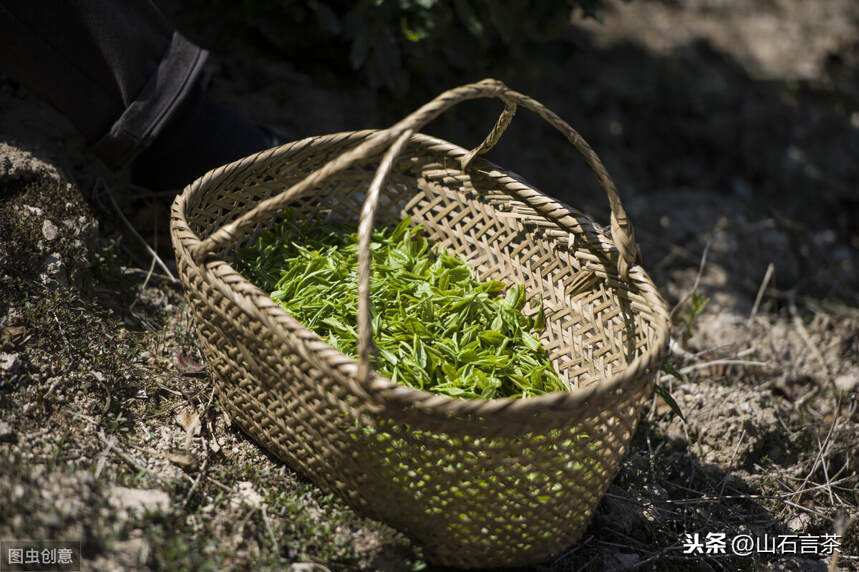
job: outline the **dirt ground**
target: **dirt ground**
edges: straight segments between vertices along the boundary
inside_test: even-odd
[[[683,554],[685,534],[841,535],[840,569],[859,570],[859,478],[854,451],[859,443],[859,192],[859,5],[853,0],[636,0],[609,3],[601,23],[577,18],[563,43],[535,47],[530,66],[511,69],[508,84],[546,103],[587,137],[615,178],[637,232],[645,264],[674,311],[671,362],[680,378],[664,373],[659,381],[677,401],[685,421],[657,396],[647,405],[629,453],[582,540],[539,570],[827,570],[833,559],[822,554]],[[67,122],[8,78],[0,77],[0,539],[81,539],[85,569],[191,569],[394,570],[427,569],[419,546],[385,524],[366,519],[273,459],[242,434],[220,410],[175,273],[165,215],[171,196],[131,187],[126,173],[110,173],[96,161]],[[397,97],[371,90],[351,77],[334,86],[330,78],[204,27],[205,14],[176,1],[166,12],[187,35],[212,50],[210,89],[215,97],[296,137],[389,124],[407,110],[450,85]],[[606,202],[581,160],[536,119],[520,115],[490,158],[601,221],[608,221]],[[465,146],[480,142],[497,108],[473,103],[428,131]],[[163,269],[142,243],[160,253]]]

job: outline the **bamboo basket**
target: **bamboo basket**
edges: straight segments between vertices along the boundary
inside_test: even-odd
[[[541,104],[491,79],[447,91],[390,128],[312,137],[273,148],[209,172],[185,188],[172,206],[171,231],[178,266],[221,406],[252,439],[325,490],[334,492],[362,513],[393,525],[419,542],[431,563],[462,567],[513,566],[543,562],[575,543],[581,536],[626,451],[667,347],[668,313],[656,287],[640,265],[632,230],[614,185],[596,154],[574,129]],[[481,280],[497,279],[525,285],[528,299],[542,295],[548,325],[540,337],[553,365],[571,390],[528,399],[460,400],[399,386],[372,371],[369,305],[370,233],[374,223],[395,224],[407,216],[423,226],[431,241],[463,256]],[[322,341],[238,273],[231,264],[233,249],[252,243],[289,206],[298,220],[359,221],[359,359],[352,359]],[[479,157],[497,142],[519,106],[534,112],[562,132],[595,172],[611,203],[611,236],[582,213],[539,192],[519,177]],[[500,98],[506,107],[486,141],[471,151],[416,131],[456,103],[474,98]]]

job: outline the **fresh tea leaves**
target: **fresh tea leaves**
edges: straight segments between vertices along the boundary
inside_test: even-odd
[[[372,237],[371,311],[373,335],[377,353],[372,366],[393,381],[414,388],[460,398],[529,397],[567,389],[551,366],[536,334],[546,326],[542,303],[533,320],[520,312],[526,303],[524,286],[509,287],[501,281],[477,281],[467,264],[441,247],[434,253],[418,226],[410,227],[408,218],[394,228],[374,229]],[[267,292],[284,309],[333,346],[354,358],[357,354],[357,234],[338,227],[308,223],[296,224],[287,218],[273,231],[263,232],[255,246],[237,251],[238,266],[245,277]]]

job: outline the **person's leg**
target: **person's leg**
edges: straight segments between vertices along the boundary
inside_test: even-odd
[[[157,7],[149,0],[0,0],[0,70],[66,115],[107,165],[115,169],[125,165],[137,156],[132,173],[138,183],[160,189],[185,184],[208,169],[277,143],[269,135],[248,121],[209,100],[198,84],[207,52],[192,44],[170,27]]]
[[[209,98],[200,87],[196,87],[184,102],[158,138],[134,160],[131,171],[133,183],[154,189],[181,188],[209,170],[262,150],[279,145],[285,141],[279,136],[254,124],[230,109]]]

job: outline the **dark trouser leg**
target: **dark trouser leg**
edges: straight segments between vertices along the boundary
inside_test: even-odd
[[[207,52],[187,41],[171,28],[151,0],[0,0],[0,69],[68,117],[106,164],[115,170],[138,157],[132,172],[136,183],[159,189],[187,184],[206,170],[275,144],[271,137],[243,118],[206,98],[198,84]]]

